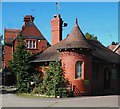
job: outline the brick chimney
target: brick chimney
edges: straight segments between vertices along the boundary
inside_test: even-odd
[[[31,15],[26,15],[24,18],[25,25],[28,25],[30,23],[28,22],[33,22],[34,21],[34,17]]]
[[[52,31],[51,29],[52,33],[52,45],[56,44],[57,43],[62,40],[62,26],[63,22],[61,16],[60,18],[60,14],[56,15],[55,15],[53,19],[51,21]]]

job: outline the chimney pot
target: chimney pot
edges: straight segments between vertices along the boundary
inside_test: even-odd
[[[55,18],[58,16],[54,15],[54,19]]]
[[[31,15],[26,15],[24,18],[25,25],[26,24],[30,23],[28,22],[33,22],[34,21],[34,17]]]

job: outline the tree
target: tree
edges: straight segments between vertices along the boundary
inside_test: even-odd
[[[86,33],[85,36],[87,39],[97,40],[97,37],[89,33]]]
[[[50,96],[50,95],[54,96],[57,95],[62,96],[63,94],[63,97],[66,93],[66,97],[68,93],[66,87],[67,89],[68,81],[65,79],[64,74],[64,73],[61,67],[60,62],[50,62],[48,68],[46,69],[46,73],[43,78],[43,80],[40,84],[37,89],[39,88],[39,91],[37,91],[38,93],[43,94]]]
[[[30,81],[31,83],[34,79],[34,74],[32,74],[36,72],[34,71],[33,73],[33,69],[31,65],[30,66],[30,62],[29,57],[31,56],[30,52],[27,51],[23,41],[22,35],[20,33],[17,37],[17,44],[18,44],[16,48],[16,50],[13,54],[13,58],[12,59],[9,63],[9,65],[11,72],[13,72],[16,76],[16,83],[18,91],[18,93],[26,93],[31,92],[32,88],[31,84],[30,86]]]
[[[2,47],[1,38],[2,36],[0,34],[0,71],[2,67]]]

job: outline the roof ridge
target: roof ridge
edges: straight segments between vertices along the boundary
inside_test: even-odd
[[[116,46],[113,50],[114,53],[120,46],[120,43],[117,45]]]

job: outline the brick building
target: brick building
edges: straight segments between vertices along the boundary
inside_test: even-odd
[[[79,26],[78,23],[77,18],[75,24],[72,30],[68,36],[64,39],[62,41],[62,33],[61,35],[62,29],[62,23],[63,23],[62,19],[60,15],[56,15],[51,21],[52,31],[52,46],[49,47],[37,56],[37,58],[32,61],[41,71],[41,74],[44,68],[43,65],[46,66],[50,63],[48,62],[60,61],[64,70],[65,74],[65,78],[69,80],[69,81],[72,85],[72,89],[74,93],[75,96],[85,95],[98,94],[118,93],[120,83],[119,85],[118,79],[120,75],[119,73],[120,71],[120,56],[104,46],[98,41],[86,39]]]
[[[21,33],[24,40],[25,46],[26,44],[27,50],[28,50],[33,53],[36,53],[41,52],[46,49],[49,45],[48,41],[45,38],[35,25],[34,22],[34,17],[33,17],[30,15],[26,15],[24,18],[24,25],[23,25],[21,30],[17,29],[6,29],[5,27],[4,34],[5,41],[4,54],[5,52],[4,61],[5,67],[8,67],[9,65],[8,61],[12,59],[12,55],[15,50],[16,46],[16,38],[19,32],[20,33]]]
[[[2,41],[2,36],[0,36],[0,71],[2,67],[2,46],[1,39]]]
[[[27,48],[29,50],[33,53],[38,53],[38,54],[32,61],[33,65],[37,68],[38,68],[40,72],[44,74],[44,67],[48,66],[49,62],[51,62],[60,61],[65,73],[65,78],[69,80],[69,81],[72,85],[72,92],[73,90],[75,96],[85,95],[98,94],[113,93],[111,94],[118,93],[118,92],[120,84],[119,83],[120,61],[120,56],[116,53],[102,45],[99,41],[91,40],[86,39],[80,28],[78,24],[78,20],[76,19],[75,25],[70,33],[66,38],[62,40],[62,31],[63,21],[60,15],[59,14],[54,16],[55,17],[51,20],[52,34],[52,44],[49,48],[49,44],[45,38],[37,28],[33,22],[34,21],[34,17],[30,16],[25,16],[24,19],[25,24],[23,25],[22,30],[17,30],[5,29],[5,66],[8,67],[8,62],[12,57],[12,53],[14,52],[16,44],[16,40],[15,40],[18,33],[20,31],[22,35]]]
[[[120,43],[115,43],[113,42],[112,44],[108,46],[109,49],[116,53],[120,55]]]

